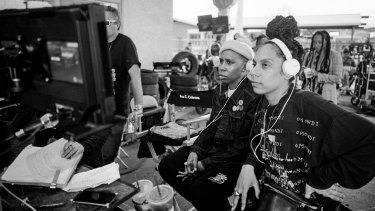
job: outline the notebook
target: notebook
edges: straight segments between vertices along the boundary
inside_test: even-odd
[[[70,159],[62,158],[61,155],[65,144],[69,141],[63,138],[62,138],[44,147],[26,146],[4,173],[1,178],[2,182],[15,184],[26,185],[44,186],[54,188],[62,188],[66,186],[70,179],[83,155],[81,152],[81,154]]]

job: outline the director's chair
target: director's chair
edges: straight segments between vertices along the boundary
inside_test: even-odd
[[[194,118],[189,118],[177,124],[176,121],[178,118],[175,106],[194,107],[211,108],[212,106],[213,90],[203,91],[178,91],[170,89],[168,93],[163,107],[165,111],[163,120],[163,124],[154,126],[147,130],[147,134],[143,133],[142,129],[137,132],[142,134],[141,143],[139,147],[138,157],[142,159],[141,151],[147,150],[145,157],[151,157],[156,164],[155,168],[157,169],[158,164],[160,161],[158,154],[163,155],[165,152],[165,147],[169,147],[172,151],[176,151],[176,147],[180,147],[186,145],[192,145],[200,132],[205,126],[195,125],[201,122],[209,121],[210,114],[201,115]],[[175,210],[180,210],[176,198],[174,198],[174,204]],[[157,153],[155,149],[161,146],[164,146],[164,151]],[[192,207],[189,211],[194,209]]]
[[[171,89],[168,93],[167,99],[164,106],[165,112],[163,120],[164,124],[151,127],[145,139],[141,140],[140,151],[142,146],[146,144],[149,151],[145,157],[152,157],[155,162],[159,163],[159,159],[158,154],[163,154],[163,151],[157,153],[156,147],[157,148],[167,147],[174,151],[179,147],[186,145],[192,145],[200,132],[206,126],[202,126],[199,123],[208,121],[210,114],[201,115],[194,118],[181,121],[177,123],[176,112],[176,106],[193,107],[198,107],[211,108],[212,104],[213,90],[201,91],[177,91]],[[139,152],[137,157],[140,157]]]

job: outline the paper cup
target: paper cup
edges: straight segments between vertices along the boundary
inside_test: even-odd
[[[152,211],[174,211],[173,202],[174,192],[171,186],[167,185],[159,185],[160,193],[160,195],[157,188],[158,187],[153,187],[146,195],[146,199],[150,206],[151,210]]]

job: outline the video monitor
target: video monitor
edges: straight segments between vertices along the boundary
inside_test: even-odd
[[[6,10],[0,11],[0,23],[1,27],[0,36],[0,82],[7,89],[5,93],[6,97],[27,105],[41,112],[60,113],[72,116],[77,119],[88,116],[93,123],[104,124],[112,121],[115,108],[114,103],[112,75],[110,69],[110,58],[107,43],[104,6],[96,4],[72,5],[71,6],[17,10]]]
[[[197,23],[200,32],[203,31],[211,31],[212,29],[212,15],[205,15],[203,16],[198,16],[198,25]]]

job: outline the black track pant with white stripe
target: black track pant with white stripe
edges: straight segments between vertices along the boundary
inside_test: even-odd
[[[200,173],[192,180],[188,180],[182,181],[182,179],[176,177],[179,171],[184,171],[184,163],[187,159],[190,151],[190,147],[182,147],[174,153],[163,158],[159,165],[159,172],[162,178],[187,200],[192,203],[197,210],[202,211],[226,211],[230,209],[228,201],[229,196],[233,195],[235,186],[242,167],[242,163],[230,162],[213,166],[204,172]]]

